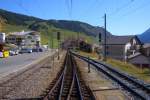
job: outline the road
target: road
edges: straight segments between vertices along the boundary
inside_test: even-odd
[[[23,69],[34,62],[43,57],[49,55],[53,54],[54,52],[53,53],[49,51],[45,51],[47,52],[36,52],[29,54],[20,54],[15,56],[11,56],[7,58],[0,58],[0,78],[1,78],[9,74],[20,70]]]

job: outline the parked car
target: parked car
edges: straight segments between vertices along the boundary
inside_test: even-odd
[[[32,49],[30,48],[23,48],[18,52],[22,54],[23,53],[32,53]]]
[[[39,52],[43,52],[43,49],[41,48],[39,48]]]
[[[14,49],[9,50],[9,55],[11,56],[18,55],[19,54],[19,50],[16,48],[12,48]]]
[[[43,52],[43,49],[41,48],[34,48],[33,47],[32,52]]]
[[[37,48],[33,48],[32,51],[33,52],[38,52],[38,49]]]

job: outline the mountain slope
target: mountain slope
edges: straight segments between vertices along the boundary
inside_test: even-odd
[[[140,40],[144,43],[150,43],[150,27],[149,29],[145,31],[145,32],[138,36]]]
[[[100,27],[93,26],[89,24],[83,22],[75,21],[60,20],[49,20],[48,23],[49,24],[54,26],[55,27],[69,30],[77,32],[82,32],[87,34],[88,35],[95,36],[99,33],[103,33],[102,34],[104,33],[104,29]],[[107,33],[108,35],[112,35],[108,32]]]
[[[17,25],[27,25],[27,22],[31,21],[35,22],[36,21],[44,21],[44,20],[30,16],[28,16],[24,15],[11,12],[0,9],[0,17],[4,19],[5,21],[6,19],[6,24]]]
[[[36,27],[36,29],[39,28],[41,28],[42,26],[43,25],[43,27],[46,27],[52,26],[58,28],[72,31],[77,32],[81,32],[91,36],[95,36],[99,33],[104,33],[104,29],[103,28],[90,25],[89,24],[77,21],[73,21],[61,20],[45,20],[38,18],[30,16],[28,16],[24,15],[11,12],[0,9],[0,17],[1,17],[6,20],[6,23],[12,25],[20,25],[25,26],[30,29],[34,29],[36,25],[42,22],[46,23],[45,24],[40,24],[40,27]],[[109,34],[111,33],[107,32],[108,35],[111,35]],[[33,24],[33,28],[32,26]]]

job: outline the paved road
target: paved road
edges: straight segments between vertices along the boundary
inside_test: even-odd
[[[47,55],[53,54],[52,52],[48,51],[46,52],[41,52],[37,53],[37,52],[29,54],[20,54],[15,56],[11,56],[7,58],[0,58],[0,78],[1,78],[13,72],[15,72],[22,69],[27,65],[29,65],[33,62],[41,58],[42,57],[46,56]]]

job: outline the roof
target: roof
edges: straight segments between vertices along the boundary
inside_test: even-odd
[[[142,45],[143,44],[137,35],[136,35],[132,38],[136,39],[137,42]]]
[[[106,41],[107,39],[106,43],[107,42],[106,44],[112,44],[113,45],[118,44],[119,46],[119,44],[123,45],[130,41],[132,37],[133,38],[135,36],[130,35],[132,36],[113,36],[107,37]]]
[[[150,57],[147,57],[138,52],[136,53],[135,54],[128,57],[128,61],[131,63],[138,64],[150,64]]]
[[[26,35],[32,33],[36,33],[34,32],[38,33],[35,31],[29,31],[25,32],[24,31],[20,32],[15,32],[11,34],[14,35]]]
[[[139,52],[137,52],[133,55],[131,55],[127,58],[130,59],[131,59],[140,55],[142,54]]]
[[[139,35],[138,36],[138,37],[143,44],[148,43],[150,43],[150,28],[143,33]]]
[[[150,48],[150,43],[145,43],[143,46],[143,48]]]

